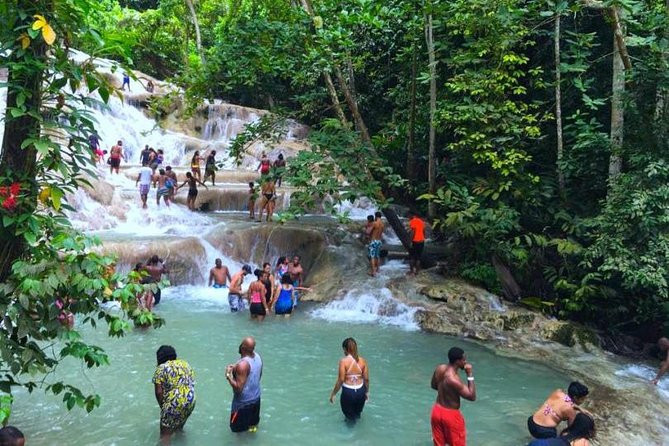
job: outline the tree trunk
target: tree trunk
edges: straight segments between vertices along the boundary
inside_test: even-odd
[[[433,33],[433,20],[431,12],[426,17],[425,34],[428,53],[430,80],[430,113],[429,136],[428,165],[428,174],[429,192],[433,194],[436,192],[436,156],[435,143],[436,131],[435,127],[436,107],[436,71],[435,48]],[[436,215],[434,201],[429,201],[428,206],[428,216],[433,219]]]
[[[521,297],[521,290],[514,277],[509,267],[500,259],[495,255],[493,255],[491,260],[499,281],[502,286],[503,294],[506,299],[514,302],[519,300]]]
[[[623,143],[624,131],[624,113],[623,96],[625,92],[625,69],[618,45],[618,40],[614,38],[613,64],[611,111],[610,137],[611,149],[611,153],[609,161],[609,181],[613,181],[621,172],[622,164],[621,152]]]
[[[205,58],[201,43],[201,36],[199,24],[193,2],[193,0],[185,0],[188,8],[189,8],[193,22],[195,30],[196,36],[196,47],[202,63],[202,65],[205,65]]]
[[[0,173],[12,182],[21,181],[22,187],[30,189],[27,194],[30,198],[23,200],[23,206],[35,207],[36,188],[35,184],[37,153],[33,143],[22,149],[21,145],[27,138],[37,138],[40,134],[40,120],[27,114],[14,119],[7,111],[4,122],[4,131],[0,156]],[[30,96],[25,99],[24,105],[26,110],[39,112],[42,107],[42,85],[44,74],[43,70],[32,67],[30,69],[9,71],[8,80],[9,86],[6,101],[6,110],[17,106],[17,92],[21,90],[29,92]],[[12,265],[24,252],[25,242],[22,236],[14,236],[11,228],[3,228],[0,234],[0,283],[5,282],[11,272]],[[45,51],[44,44],[34,43],[35,59],[41,59],[45,57]],[[7,54],[8,62],[17,56],[17,51]],[[16,64],[21,60],[14,60]]]
[[[559,194],[564,198],[565,190],[565,179],[562,167],[563,155],[563,138],[562,119],[561,96],[561,80],[560,61],[561,57],[560,48],[560,37],[561,33],[560,29],[561,21],[561,17],[558,12],[555,19],[554,38],[554,53],[555,75],[555,92],[556,106],[555,110],[556,124],[557,154],[557,167]]]
[[[408,132],[407,149],[406,177],[410,180],[415,180],[416,176],[416,160],[415,137],[416,109],[417,81],[417,55],[416,40],[415,38],[412,47],[412,59],[411,76],[410,99],[409,124]]]
[[[335,66],[334,71],[343,93],[348,106],[351,112],[356,128],[360,133],[362,141],[366,144],[371,144],[371,138],[369,134],[368,129],[360,113],[357,102],[355,98],[355,93],[350,88],[340,69]]]

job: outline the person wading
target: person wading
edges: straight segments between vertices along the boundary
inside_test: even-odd
[[[218,257],[215,261],[215,265],[210,271],[209,277],[208,286],[212,286],[215,288],[227,288],[227,281],[231,281],[231,278],[228,267],[222,264],[222,260]]]
[[[432,408],[431,422],[433,442],[434,446],[466,446],[466,432],[464,419],[460,411],[461,397],[471,401],[476,401],[476,388],[471,364],[467,363],[464,351],[456,346],[448,351],[449,364],[440,364],[435,370],[431,382],[431,387],[438,392],[436,401]],[[467,385],[463,384],[458,374],[461,369],[465,371],[467,378]]]
[[[341,409],[348,422],[355,422],[360,417],[365,404],[369,397],[369,369],[366,360],[358,355],[357,344],[353,338],[348,338],[343,341],[342,346],[344,353],[344,357],[339,362],[337,379],[329,398],[330,403],[334,403],[334,399],[341,387],[342,391],[340,399]]]
[[[243,338],[238,350],[241,358],[237,363],[226,366],[226,378],[233,391],[233,396],[230,419],[230,428],[233,432],[256,431],[260,420],[261,390],[260,382],[263,370],[263,363],[261,357],[255,350],[255,341],[253,337]]]
[[[379,270],[382,241],[382,239],[384,228],[384,224],[382,220],[382,213],[378,211],[375,214],[375,219],[371,226],[370,237],[371,241],[368,246],[368,256],[370,260],[370,270],[369,275],[373,277],[377,274]]]
[[[245,276],[251,273],[251,267],[248,265],[244,265],[240,271],[235,274],[232,278],[230,282],[230,287],[228,297],[231,312],[235,312],[239,311],[244,310],[244,302],[242,299],[242,285]]]

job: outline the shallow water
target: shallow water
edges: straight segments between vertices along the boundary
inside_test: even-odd
[[[554,388],[566,385],[569,380],[541,365],[499,357],[489,350],[467,341],[374,323],[327,322],[328,308],[302,305],[291,319],[269,318],[261,324],[250,321],[247,314],[229,314],[224,291],[198,287],[177,287],[163,291],[164,299],[156,310],[167,319],[167,325],[158,330],[136,330],[121,340],[108,339],[103,331],[90,332],[89,341],[105,347],[113,365],[96,370],[84,370],[80,365],[62,364],[57,375],[78,382],[83,389],[100,393],[103,405],[89,414],[78,408],[68,413],[58,397],[45,396],[43,392],[18,395],[11,421],[26,433],[30,445],[149,445],[157,443],[159,410],[154,398],[151,379],[155,366],[155,351],[162,344],[173,344],[180,357],[192,365],[196,373],[197,406],[183,433],[172,442],[177,445],[251,444],[260,446],[289,444],[302,445],[431,445],[429,413],[436,394],[430,387],[430,378],[436,364],[444,361],[447,350],[454,345],[462,346],[474,367],[479,396],[475,403],[463,402],[463,412],[467,421],[469,445],[526,445],[526,418]],[[256,336],[258,351],[265,361],[261,421],[258,433],[237,435],[230,432],[227,424],[232,393],[223,376],[225,366],[239,358],[236,351],[241,338],[248,335]],[[371,390],[361,421],[352,429],[345,424],[338,403],[332,406],[327,400],[335,379],[337,362],[341,354],[341,342],[347,335],[358,339],[361,354],[369,361]]]

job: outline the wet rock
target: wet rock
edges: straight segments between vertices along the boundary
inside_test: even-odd
[[[108,206],[112,204],[112,200],[114,195],[115,187],[111,184],[99,178],[85,177],[89,184],[83,183],[81,184],[86,193],[93,199],[104,206]]]

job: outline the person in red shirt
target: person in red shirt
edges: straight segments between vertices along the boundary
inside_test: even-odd
[[[410,270],[409,274],[414,275],[418,274],[418,267],[424,248],[425,238],[424,234],[425,226],[425,222],[420,218],[416,212],[410,211],[409,214],[409,230],[412,236],[412,246],[409,253],[410,266]]]

